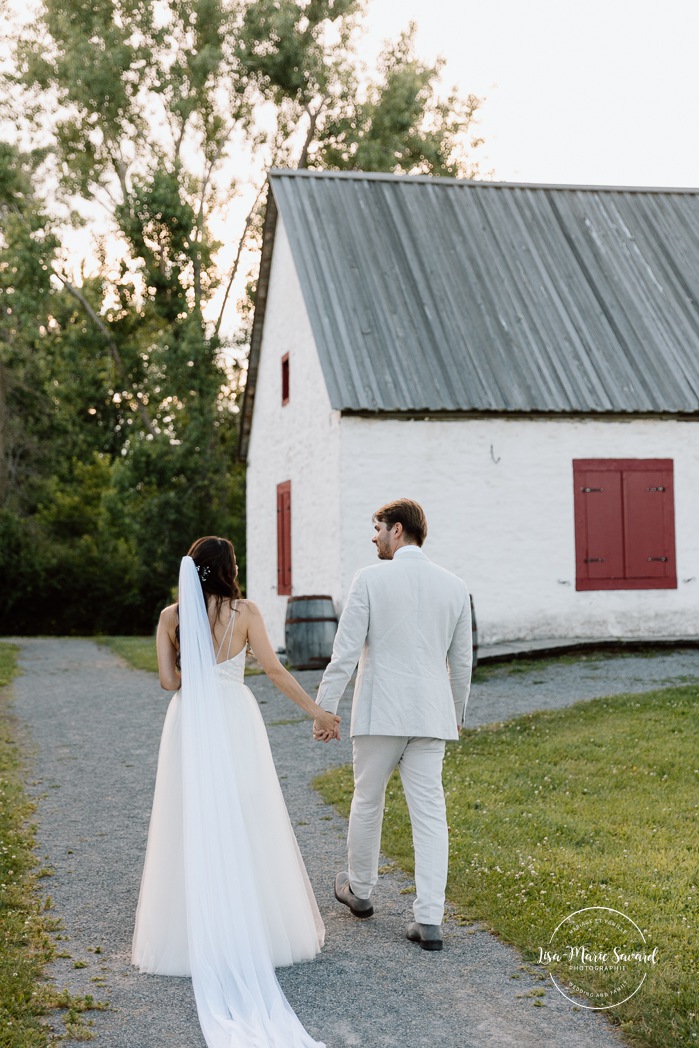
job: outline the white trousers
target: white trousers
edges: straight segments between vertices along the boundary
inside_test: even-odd
[[[411,820],[415,858],[416,899],[413,905],[414,918],[418,923],[440,925],[443,917],[448,864],[448,834],[442,776],[445,740],[429,738],[370,735],[359,735],[352,738],[355,788],[350,813],[348,839],[348,868],[350,887],[359,898],[368,898],[378,879],[378,864],[386,785],[393,770],[398,766]]]

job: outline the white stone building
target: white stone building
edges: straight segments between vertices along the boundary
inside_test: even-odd
[[[429,523],[426,554],[464,578],[473,593],[481,642],[534,638],[699,636],[699,191],[634,190],[512,185],[378,175],[272,171],[252,349],[243,415],[241,455],[247,461],[248,593],[262,607],[274,645],[283,646],[287,595],[331,594],[339,612],[355,570],[375,561],[371,513],[387,500],[406,495],[423,503]]]

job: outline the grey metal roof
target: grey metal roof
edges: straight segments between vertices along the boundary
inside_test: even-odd
[[[344,411],[404,413],[699,413],[699,190],[535,186],[402,176],[278,170],[271,172],[265,251],[250,366],[253,385],[244,410],[251,410],[277,208],[288,236],[333,407]]]

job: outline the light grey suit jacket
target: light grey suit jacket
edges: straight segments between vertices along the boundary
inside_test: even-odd
[[[457,738],[470,688],[472,657],[470,598],[462,579],[432,563],[417,546],[407,546],[392,559],[358,571],[353,580],[334,643],[332,659],[323,676],[316,701],[326,710],[335,712],[344,689],[359,660],[349,735],[373,734],[452,739]]]

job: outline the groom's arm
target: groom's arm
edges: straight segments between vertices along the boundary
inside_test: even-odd
[[[470,691],[473,658],[471,613],[469,596],[466,591],[464,604],[459,618],[457,622],[447,656],[450,685],[455,708],[456,720],[460,730],[463,723],[463,717]]]
[[[332,659],[323,676],[316,699],[317,703],[325,710],[335,713],[340,699],[351,676],[358,663],[367,635],[369,626],[369,603],[366,582],[363,572],[359,571],[354,578],[339,623],[333,647]]]

